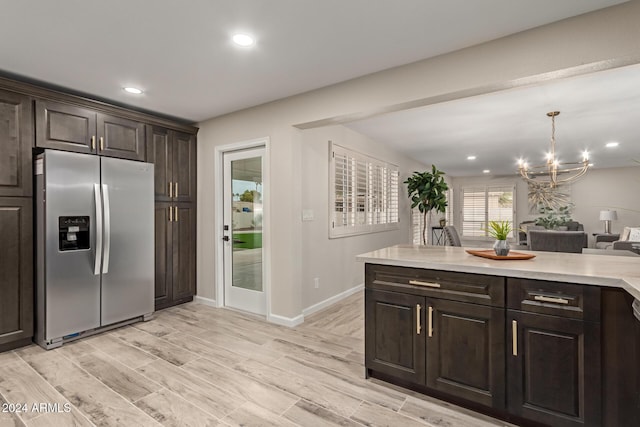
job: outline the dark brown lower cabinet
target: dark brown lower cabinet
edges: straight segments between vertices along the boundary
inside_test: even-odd
[[[503,409],[505,400],[504,331],[505,309],[438,299],[427,299],[425,308],[427,316],[431,316],[432,320],[427,319],[426,385],[430,388],[471,401],[498,409]]]
[[[509,353],[507,359],[508,411],[520,417],[559,427],[596,426],[601,425],[600,323],[508,310],[507,319]]]
[[[602,389],[603,403],[603,425],[621,427],[637,427],[640,423],[640,322],[635,317],[632,310],[633,296],[621,289],[608,288],[602,290],[602,339],[601,343],[602,353],[602,371],[603,385]]]
[[[631,304],[634,298],[624,291],[593,286],[524,279],[503,278],[502,282],[472,274],[467,278],[437,271],[367,264],[365,270],[365,364],[368,376],[374,376],[522,425],[565,427],[590,426],[638,426],[640,422],[640,323],[632,316]],[[464,294],[465,301],[455,300],[458,294]]]
[[[366,330],[365,343],[366,367],[416,384],[425,384],[425,346],[426,342],[424,333],[418,330],[419,325],[424,324],[424,313],[422,309],[425,301],[425,297],[403,293],[366,289],[365,306],[365,320]]]
[[[191,203],[180,203],[156,202],[155,207],[155,302],[156,310],[193,300],[196,289],[196,205]]]
[[[366,368],[406,381],[482,404],[500,408],[504,407],[505,374],[504,365],[504,309],[425,297],[406,293],[367,289],[365,319],[366,330],[365,343]]]
[[[28,344],[33,336],[33,285],[34,281],[33,272],[32,198],[5,197],[0,199],[0,239],[2,244],[0,260],[0,351],[6,350]]]

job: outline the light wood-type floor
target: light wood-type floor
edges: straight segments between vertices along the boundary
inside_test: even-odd
[[[26,405],[26,412],[12,413],[0,412],[0,426],[64,426],[68,425],[143,426],[159,425],[192,426],[362,426],[447,426],[476,427],[505,425],[487,417],[375,380],[364,380],[363,355],[363,294],[358,293],[323,311],[307,318],[304,324],[294,329],[273,325],[255,317],[224,309],[216,309],[193,303],[158,312],[154,320],[125,327],[64,345],[60,349],[45,351],[34,345],[0,355],[0,404]]]

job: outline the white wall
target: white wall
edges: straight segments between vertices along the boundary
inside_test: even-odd
[[[616,210],[618,214],[618,220],[612,222],[612,233],[618,233],[626,226],[640,226],[640,198],[634,196],[640,184],[640,166],[616,168],[592,169],[583,177],[561,190],[569,195],[569,201],[575,205],[571,215],[572,219],[583,224],[585,229],[589,236],[590,246],[594,246],[592,233],[604,232],[604,224],[599,219],[599,211],[608,209]],[[541,215],[536,212],[531,212],[528,202],[526,181],[515,175],[511,177],[489,177],[485,176],[467,177],[454,177],[452,181],[454,192],[454,223],[460,230],[461,224],[461,188],[465,186],[484,185],[516,185],[516,225],[528,220],[534,220]],[[479,246],[478,242],[466,239],[462,242],[469,246]]]
[[[618,214],[618,221],[612,221],[612,233],[618,233],[626,226],[640,226],[640,199],[638,189],[640,185],[640,167],[627,167],[623,168],[595,169],[590,171],[582,178],[573,184],[571,190],[571,198],[575,205],[572,218],[584,224],[586,230],[589,234],[591,244],[593,238],[591,234],[604,231],[604,222],[599,220],[599,211],[608,209],[616,210]]]
[[[399,169],[401,184],[414,170],[425,171],[426,166],[343,126],[330,126],[303,131],[302,146],[302,209],[313,210],[315,220],[302,222],[302,306],[307,308],[365,282],[363,265],[355,260],[355,256],[362,253],[400,243],[411,243],[412,238],[410,216],[410,205],[407,198],[406,185],[402,184],[399,193],[400,227],[396,230],[333,239],[329,239],[329,141],[396,165]],[[313,278],[318,278],[320,282],[319,289],[314,289]]]
[[[214,146],[269,136],[271,141],[272,235],[272,313],[291,318],[299,315],[304,307],[302,291],[303,287],[302,266],[305,262],[302,249],[301,197],[303,176],[301,150],[301,133],[294,125],[343,115],[378,111],[393,105],[411,102],[462,90],[507,82],[591,63],[626,57],[640,58],[640,2],[632,2],[566,20],[442,56],[407,65],[209,120],[199,124],[198,149],[198,295],[214,299],[216,246],[214,235],[215,203],[221,196],[214,193]]]

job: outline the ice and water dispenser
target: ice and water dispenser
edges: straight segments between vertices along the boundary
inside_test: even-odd
[[[89,216],[63,216],[59,218],[59,251],[68,251],[88,249],[90,248],[90,228],[89,224],[90,218]]]

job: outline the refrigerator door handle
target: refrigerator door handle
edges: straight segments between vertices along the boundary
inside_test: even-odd
[[[108,273],[109,266],[110,248],[110,237],[111,232],[110,225],[110,207],[108,190],[108,186],[104,183],[102,186],[102,194],[104,205],[104,253],[102,267],[102,273],[104,274]]]
[[[95,207],[96,209],[96,222],[95,229],[96,235],[95,246],[96,244],[95,252],[94,275],[100,275],[100,264],[102,257],[102,253],[103,245],[102,241],[103,231],[103,210],[101,193],[100,184],[94,184]]]

